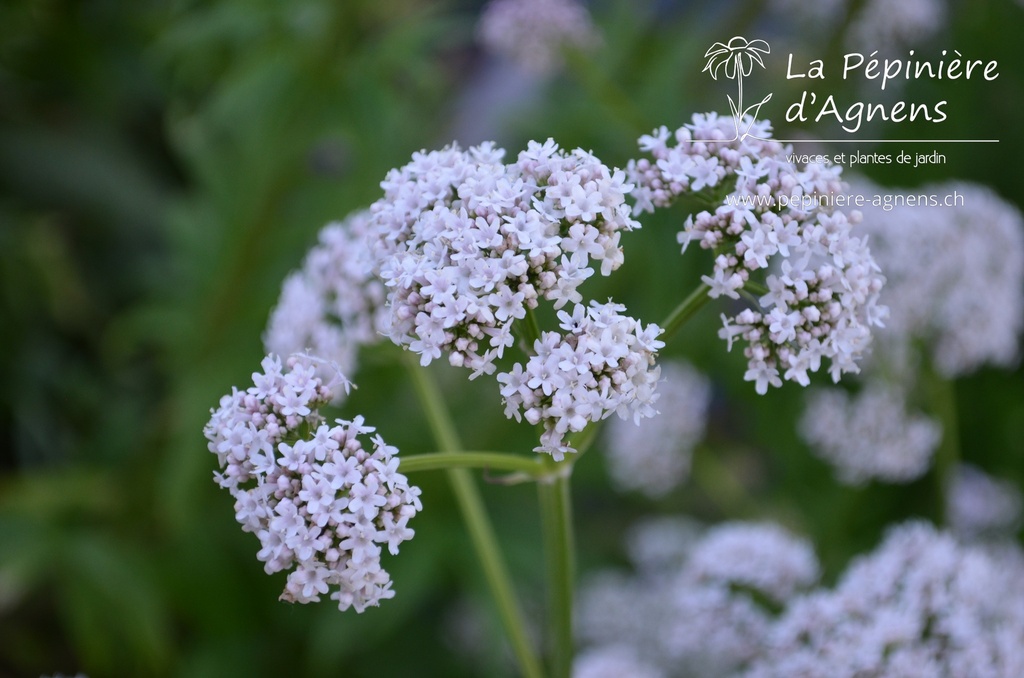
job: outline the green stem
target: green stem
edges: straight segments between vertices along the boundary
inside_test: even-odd
[[[562,472],[555,477],[538,484],[547,575],[549,604],[549,635],[551,662],[551,677],[556,678],[570,678],[573,654],[573,638],[574,540],[572,520],[570,482],[572,468],[567,461],[559,465],[554,462],[548,462],[549,468],[561,468]]]
[[[766,286],[752,280],[749,280],[744,283],[744,288],[753,294],[760,296],[763,296],[769,293],[770,291]],[[760,301],[758,299],[758,305],[760,305]]]
[[[523,675],[529,678],[540,678],[543,674],[538,660],[529,641],[524,617],[520,608],[491,523],[478,488],[466,468],[448,468],[447,473],[457,502],[507,635]],[[410,353],[407,363],[412,381],[438,445],[449,453],[461,454],[461,444],[440,390],[426,369],[419,366]]]
[[[413,455],[401,457],[400,470],[404,473],[410,473],[457,468],[481,468],[491,470],[512,472],[525,474],[533,478],[539,478],[549,473],[538,459],[521,455],[483,451],[463,451],[459,452],[439,452]]]
[[[525,317],[520,324],[524,339],[527,345],[525,349],[528,354],[533,351],[535,343],[540,337],[541,333],[537,319],[533,309],[527,308]]]
[[[758,297],[748,290],[741,288],[739,291],[740,296],[750,302],[756,308],[760,308],[760,302]]]
[[[586,453],[596,439],[601,422],[591,422],[581,431],[571,434],[568,438],[568,444],[576,450],[572,460],[575,464]]]
[[[960,459],[960,444],[955,387],[954,383],[929,369],[927,389],[932,411],[942,424],[942,439],[935,456],[934,472],[935,472],[938,495],[937,509],[940,519],[944,522],[946,518],[946,501],[953,476]]]
[[[665,341],[672,335],[700,309],[711,299],[706,295],[710,288],[706,283],[702,283],[674,309],[660,326],[664,331],[660,338]]]

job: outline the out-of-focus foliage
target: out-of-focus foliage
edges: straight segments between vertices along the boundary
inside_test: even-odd
[[[275,601],[283,580],[263,574],[255,539],[237,529],[227,494],[217,490],[201,430],[220,394],[245,383],[262,355],[260,335],[286,272],[297,266],[321,226],[377,199],[379,180],[416,150],[444,145],[457,131],[451,121],[486,114],[465,108],[469,91],[493,63],[472,44],[479,4],[412,0],[238,0],[178,2],[28,0],[0,5],[0,676],[82,671],[93,676],[349,675],[354,676],[500,675],[512,671],[476,563],[441,474],[418,475],[426,508],[413,525],[418,533],[388,565],[398,596],[364,615],[340,614],[330,602],[296,607]],[[576,469],[576,508],[581,568],[620,558],[622,529],[646,512],[686,512],[708,520],[758,515],[778,518],[811,536],[829,574],[877,541],[884,525],[911,515],[941,517],[935,476],[904,486],[842,487],[796,437],[803,392],[793,385],[761,398],[742,379],[742,356],[724,353],[715,314],[706,308],[671,345],[666,355],[682,355],[715,380],[708,439],[693,461],[697,481],[656,504],[612,493],[598,454],[587,455]],[[698,67],[709,40],[780,27],[760,3],[605,2],[591,7],[604,38],[600,51],[570,56],[567,72],[514,93],[490,116],[504,124],[492,131],[513,155],[526,139],[554,137],[565,147],[581,145],[617,166],[635,154],[635,138],[658,125],[679,126],[692,112],[724,108],[724,94]],[[1017,57],[1024,10],[1012,1],[957,4],[940,44],[1001,61],[998,82],[968,82],[950,97],[949,137],[999,130],[1000,145],[949,149],[947,164],[910,175],[912,183],[955,177],[988,184],[1018,205],[1024,75]],[[954,383],[961,456],[999,475],[1024,484],[1024,372],[985,370]],[[682,208],[645,218],[643,231],[625,235],[626,265],[612,280],[588,282],[593,297],[612,293],[648,322],[662,318],[699,280],[699,264],[682,263],[675,242]],[[344,414],[361,413],[404,453],[429,452],[424,423],[393,346],[368,351]],[[485,487],[507,555],[529,611],[542,604],[540,543],[533,487]],[[530,450],[534,432],[503,419],[494,383],[467,382],[464,373],[434,365],[468,445],[512,451]],[[874,180],[907,185],[908,177],[878,167]],[[913,83],[910,94],[934,99],[933,83]]]

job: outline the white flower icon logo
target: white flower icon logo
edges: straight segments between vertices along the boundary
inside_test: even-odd
[[[752,74],[754,64],[766,68],[762,56],[770,53],[770,47],[766,41],[760,39],[750,40],[740,36],[735,36],[726,43],[716,42],[704,53],[707,62],[703,71],[709,72],[713,79],[717,79],[720,71],[729,79],[736,79],[738,83],[738,97],[736,102],[728,95],[731,111],[736,121],[736,139],[740,138],[739,124],[744,116],[750,114],[752,119],[742,137],[747,136],[759,110],[772,96],[771,92],[759,102],[747,108],[743,108],[743,78]]]

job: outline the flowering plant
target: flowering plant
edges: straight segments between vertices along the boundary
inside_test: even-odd
[[[740,199],[794,192],[811,195],[839,187],[838,173],[817,167],[799,168],[783,159],[788,149],[768,139],[726,139],[725,130],[740,123],[711,114],[677,130],[672,148],[666,127],[639,141],[655,160],[630,161],[626,171],[608,167],[590,152],[562,150],[553,140],[532,143],[509,165],[495,144],[416,153],[408,165],[388,173],[381,185],[385,194],[367,211],[325,229],[300,274],[289,276],[266,336],[270,350],[308,340],[327,355],[317,358],[298,353],[284,374],[277,358],[267,357],[251,388],[225,397],[206,430],[223,469],[217,481],[235,494],[237,519],[259,537],[268,574],[295,565],[282,598],[299,602],[315,601],[334,584],[339,607],[361,610],[393,595],[388,575],[378,564],[382,543],[394,554],[412,532],[406,524],[421,508],[418,489],[407,485],[405,473],[473,465],[512,473],[508,481],[533,479],[540,489],[551,590],[552,674],[568,675],[573,634],[570,484],[574,462],[588,450],[597,424],[614,414],[635,425],[658,414],[659,349],[708,300],[761,290],[755,307],[723,319],[722,338],[746,340],[747,379],[761,395],[785,378],[806,386],[826,357],[834,380],[854,370],[885,310],[876,303],[883,281],[864,241],[850,234],[853,219],[838,211],[741,205]],[[622,303],[584,299],[583,284],[596,270],[608,277],[625,262],[622,234],[639,229],[638,215],[666,206],[686,192],[698,193],[716,209],[688,217],[677,241],[716,251],[715,269],[661,324],[645,323],[628,315]],[[322,372],[335,359],[350,365],[357,346],[375,341],[372,326],[415,357],[408,365],[434,429],[438,452],[399,459],[378,434],[369,453],[357,439],[370,431],[359,418],[328,427],[317,409],[337,397]],[[443,400],[423,369],[444,355],[451,366],[471,369],[470,380],[495,373],[506,416],[539,427],[538,458],[495,452],[463,452]],[[479,500],[465,472],[449,470],[453,482],[523,672],[538,676],[540,670]],[[543,330],[536,315],[546,300],[557,317],[557,329]],[[760,122],[757,136],[768,137],[770,126]],[[751,274],[764,273],[764,287]]]

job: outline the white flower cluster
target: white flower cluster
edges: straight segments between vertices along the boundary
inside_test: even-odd
[[[586,8],[576,0],[493,0],[483,9],[477,29],[479,41],[488,50],[507,57],[527,70],[536,73],[550,73],[562,65],[562,50],[566,48],[585,49],[595,46],[599,41],[598,33]]]
[[[723,317],[724,328],[719,333],[731,346],[736,337],[747,341],[748,367],[744,379],[755,382],[758,393],[765,394],[769,386],[782,386],[782,378],[806,385],[826,357],[835,382],[842,373],[859,371],[856,362],[871,343],[870,326],[881,325],[887,310],[877,302],[884,280],[864,240],[851,232],[860,215],[827,210],[815,196],[842,191],[838,168],[812,164],[802,171],[786,158],[793,150],[771,139],[769,123],[721,117],[699,114],[673,134],[665,126],[640,138],[640,148],[653,156],[629,162],[629,178],[635,185],[636,213],[668,205],[681,195],[693,194],[713,208],[688,218],[678,237],[684,252],[691,241],[715,253],[714,276],[703,276],[712,299],[724,295],[737,300],[755,271],[766,271],[767,292],[759,298],[760,309],[745,309],[733,318]],[[749,130],[752,135],[736,141],[736,130]]]
[[[279,300],[270,317],[264,337],[264,344],[268,353],[283,355],[306,352],[337,365],[344,374],[355,372],[357,353],[360,346],[375,343],[387,329],[387,310],[384,306],[386,291],[382,283],[375,278],[370,250],[366,237],[370,222],[369,212],[353,213],[343,221],[329,224],[321,230],[317,244],[306,256],[301,269],[289,275],[285,280]]]
[[[386,444],[378,433],[371,438],[372,450],[366,449],[360,436],[374,432],[360,417],[328,426],[317,410],[332,399],[334,385],[316,377],[317,363],[307,356],[292,356],[284,367],[278,357],[268,356],[262,362],[263,371],[253,373],[253,387],[224,396],[204,430],[211,451],[217,455],[221,470],[214,479],[234,496],[236,517],[244,531],[256,534],[262,546],[257,556],[268,574],[292,568],[281,599],[301,603],[316,601],[332,587],[337,587],[330,595],[342,611],[354,606],[357,612],[394,596],[389,575],[381,566],[380,559],[383,544],[395,555],[400,544],[414,535],[407,522],[421,509],[420,492],[398,470],[397,449]]]
[[[954,538],[923,523],[907,523],[891,531],[878,550],[853,562],[834,590],[816,592],[793,601],[773,629],[768,650],[744,675],[748,678],[800,677],[807,678],[860,678],[866,676],[1007,678],[1024,675],[1024,570],[1017,547],[1002,553],[959,544]]]
[[[494,362],[513,341],[512,324],[537,306],[540,297],[553,301],[556,308],[583,301],[577,287],[595,272],[590,263],[599,260],[602,275],[608,275],[623,262],[619,233],[640,226],[630,216],[624,193],[631,190],[622,171],[612,170],[581,148],[566,154],[550,139],[545,143],[532,142],[513,165],[502,164],[503,151],[488,143],[462,151],[454,145],[439,151],[417,153],[410,164],[390,172],[382,183],[386,195],[371,206],[375,227],[375,255],[382,278],[390,289],[391,339],[420,355],[423,366],[447,352],[450,363],[473,368],[474,374],[494,372]]]
[[[907,47],[918,45],[933,37],[944,28],[947,18],[947,6],[945,0],[867,0],[847,28],[846,41],[849,48],[867,53],[878,50],[891,55]]]
[[[733,522],[716,526],[694,547],[686,567],[697,581],[754,590],[781,605],[799,590],[813,584],[818,578],[818,564],[812,548],[805,540],[798,539],[776,524]]]
[[[849,49],[869,55],[877,50],[887,55],[924,43],[941,31],[947,22],[948,14],[946,0],[869,0],[859,4],[849,0],[770,0],[769,7],[773,13],[783,16],[807,37],[807,28],[812,27],[819,38],[834,39],[836,35],[831,31],[849,16],[845,36],[840,36]],[[897,84],[905,81],[895,80]]]
[[[597,422],[615,413],[624,419],[631,417],[635,422],[654,415],[660,368],[655,366],[655,354],[665,344],[656,338],[662,330],[653,323],[644,327],[641,322],[622,314],[626,307],[611,302],[603,303],[592,301],[589,308],[576,304],[572,314],[559,310],[560,327],[566,333],[544,332],[534,343],[534,354],[524,366],[516,362],[511,371],[497,375],[505,405],[506,416],[519,420],[524,417],[530,424],[543,423],[544,431],[536,451],[551,454],[556,461],[561,461],[566,453],[576,452],[565,439],[569,433],[582,431],[589,422]]]
[[[1022,509],[1022,497],[1020,489],[1010,481],[992,477],[977,467],[969,464],[959,464],[953,476],[947,495],[946,519],[952,531],[962,538],[973,539],[981,537],[1004,537],[1016,531],[1020,524]]]
[[[638,577],[604,572],[581,590],[579,613],[579,635],[587,646],[580,656],[589,657],[605,648],[615,648],[616,656],[624,660],[630,657],[642,658],[645,671],[664,676],[726,676],[757,656],[770,629],[773,610],[765,608],[780,605],[798,590],[813,585],[818,575],[818,566],[812,548],[805,542],[770,524],[727,523],[714,528],[696,542],[690,541],[686,530],[675,530],[685,541],[675,550],[686,553],[681,565],[672,558],[661,561],[665,567],[658,569],[645,562]],[[657,529],[663,534],[671,534],[662,525]],[[628,669],[619,675],[633,675]]]
[[[613,413],[637,417],[652,415],[659,372],[653,365],[661,329],[621,314],[625,307],[611,302],[584,307],[578,287],[595,272],[591,262],[600,262],[601,275],[608,275],[624,261],[619,242],[621,232],[640,226],[632,218],[624,196],[631,188],[621,171],[610,169],[581,148],[567,154],[550,139],[544,145],[533,141],[511,166],[501,163],[504,151],[486,143],[462,153],[457,146],[414,155],[412,163],[389,173],[382,185],[386,196],[371,206],[374,222],[374,257],[389,292],[390,339],[420,355],[424,367],[446,351],[450,364],[472,368],[474,376],[495,371],[495,362],[514,341],[512,328],[545,298],[557,309],[574,303],[574,312],[559,311],[560,327],[567,333],[546,332],[536,339],[529,362],[499,376],[508,416],[545,425],[539,449],[559,460],[571,449],[564,436]]]
[[[907,412],[905,398],[900,389],[879,382],[867,384],[861,392],[853,396],[840,389],[820,389],[811,393],[799,424],[799,432],[815,453],[834,467],[840,480],[848,484],[861,484],[873,479],[891,482],[909,482],[923,475],[929,468],[932,456],[941,441],[942,429],[937,422],[923,415]]]
[[[914,189],[892,191],[894,206],[866,208],[865,232],[870,234],[873,254],[886,273],[887,281],[881,300],[891,308],[890,323],[877,336],[890,370],[912,362],[906,355],[915,341],[923,341],[931,353],[931,361],[946,378],[969,374],[984,364],[1011,366],[1018,357],[1019,336],[1024,328],[1024,219],[1018,210],[985,187],[961,182],[951,182]],[[959,200],[959,204],[930,206],[922,202],[920,195]],[[882,193],[887,191],[866,183],[856,187],[861,193]]]
[[[703,438],[711,392],[710,381],[689,364],[681,361],[661,363],[661,381],[658,386],[658,415],[635,423],[620,419],[612,420],[608,426],[604,447],[610,476],[615,486],[621,491],[638,491],[653,499],[664,497],[686,479],[689,473],[693,449]]]

